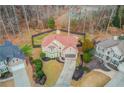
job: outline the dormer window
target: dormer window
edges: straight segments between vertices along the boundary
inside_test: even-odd
[[[109,50],[107,53],[110,54]]]
[[[119,59],[121,59],[121,56],[119,56]]]
[[[106,58],[107,62],[110,58],[108,55]]]
[[[10,57],[7,57],[6,60],[8,63],[10,61]]]

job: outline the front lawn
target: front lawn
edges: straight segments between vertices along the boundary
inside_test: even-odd
[[[46,80],[45,86],[54,86],[59,77],[59,75],[60,75],[63,68],[63,64],[58,62],[59,61],[53,60],[51,60],[47,62],[43,62],[43,70],[47,77],[47,82]]]

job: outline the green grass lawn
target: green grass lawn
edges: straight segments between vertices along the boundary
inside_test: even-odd
[[[43,39],[44,38],[49,35],[54,34],[56,33],[54,32],[49,32],[51,33],[46,33],[42,35],[35,37],[34,38],[34,44],[36,45],[40,45]]]
[[[51,60],[47,62],[43,62],[43,70],[47,77],[47,81],[46,81],[44,86],[48,86],[46,87],[50,86],[54,86],[59,77],[60,74],[63,68],[63,64],[58,62],[59,61],[53,60]]]
[[[36,45],[40,45],[42,42],[43,38],[44,38],[49,35],[55,34],[57,32],[53,31],[55,32],[46,33],[42,35],[35,37],[34,38],[34,44]],[[75,35],[77,36],[78,36],[81,41],[83,41],[84,37],[81,35]],[[67,35],[69,33],[65,32],[61,32],[60,34]],[[89,39],[89,34],[88,37]],[[72,34],[74,35],[76,34]]]

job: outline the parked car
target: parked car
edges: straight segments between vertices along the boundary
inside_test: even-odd
[[[39,84],[44,85],[47,79],[46,75],[45,74],[42,78],[42,79],[39,80]]]
[[[42,85],[44,85],[47,79],[46,75],[44,73],[43,76],[40,78],[36,78],[34,74],[33,76],[35,83]]]
[[[80,66],[77,66],[74,72],[72,79],[76,80],[77,81],[83,76],[84,72],[82,66],[83,65],[78,65]]]

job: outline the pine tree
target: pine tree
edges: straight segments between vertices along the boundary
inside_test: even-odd
[[[115,16],[113,17],[113,21],[112,22],[113,26],[118,27],[116,28],[120,28],[120,21],[119,14],[120,6],[117,6],[117,8]]]

